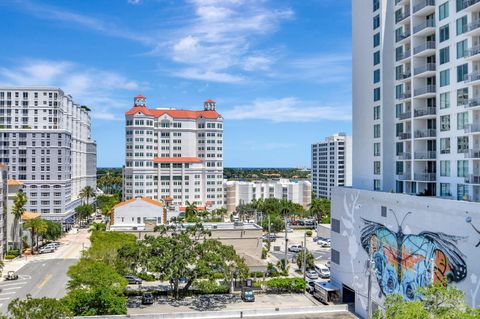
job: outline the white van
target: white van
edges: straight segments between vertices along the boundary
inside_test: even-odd
[[[315,265],[314,268],[315,270],[321,278],[325,278],[326,279],[330,278],[330,270],[324,265],[318,264],[320,265]]]

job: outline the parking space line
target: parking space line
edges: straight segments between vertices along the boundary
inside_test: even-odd
[[[7,292],[3,293],[4,292],[0,293],[0,296],[14,294],[17,292]]]
[[[10,288],[6,288],[2,290],[8,290],[6,291],[10,290],[13,290],[20,289],[23,287],[8,287]]]

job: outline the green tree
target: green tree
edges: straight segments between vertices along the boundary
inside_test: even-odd
[[[91,231],[106,231],[106,224],[102,223],[93,223],[90,229],[88,230]]]
[[[12,227],[12,231],[13,237],[12,239],[14,248],[18,250],[20,242],[19,239],[19,222],[22,215],[25,211],[24,207],[28,200],[27,196],[24,192],[20,190],[16,194],[14,198],[12,209],[12,214],[14,215],[14,219]]]
[[[54,318],[59,319],[63,319],[72,318],[73,314],[62,300],[51,298],[33,298],[28,294],[26,299],[21,300],[17,298],[11,301],[8,307],[9,315],[4,318],[13,319],[50,319]]]
[[[313,198],[309,208],[309,211],[310,215],[315,217],[318,223],[329,222],[329,219],[331,207],[331,203],[328,199],[324,198]]]
[[[186,203],[185,214],[185,220],[188,222],[195,222],[197,219],[198,210],[196,205],[195,203],[191,203],[187,201]]]
[[[54,241],[61,237],[63,232],[60,224],[56,222],[48,220],[45,220],[45,221],[47,225],[47,229],[43,236],[46,239],[52,241]]]
[[[80,221],[80,223],[84,222],[87,218],[91,216],[94,210],[92,205],[88,204],[83,204],[76,207],[75,210],[77,217]]]
[[[446,287],[442,285],[437,284],[435,285],[419,288],[419,291],[422,296],[422,300],[412,301],[406,301],[401,295],[391,295],[387,297],[384,306],[384,311],[377,311],[374,316],[375,319],[454,319],[458,318],[465,319],[476,319],[480,318],[480,313],[479,309],[473,309],[467,306],[464,301],[464,293],[458,289],[450,286]]]
[[[306,270],[309,270],[314,268],[315,259],[313,254],[309,251],[307,249],[306,254]],[[304,269],[302,268],[303,266],[304,252],[303,250],[299,252],[296,257],[296,262],[299,269]]]
[[[89,202],[90,198],[94,198],[96,194],[95,195],[95,190],[90,186],[86,186],[80,191],[79,196],[80,198],[85,199],[86,199],[85,203],[88,204],[89,204]]]
[[[105,287],[101,287],[93,290],[87,289],[78,289],[70,291],[64,298],[65,302],[72,312],[77,316],[93,316],[116,315],[126,314],[127,311],[126,306],[126,297],[115,294],[112,289]]]
[[[47,222],[44,220],[40,218],[35,218],[33,219],[27,220],[24,224],[24,228],[29,230],[31,234],[31,244],[32,254],[34,254],[34,251],[37,250],[38,252],[39,236],[44,234],[47,232],[48,226]],[[34,241],[36,237],[36,248],[35,250],[34,247]]]
[[[100,195],[96,197],[96,201],[97,207],[101,211],[104,216],[108,215],[114,206],[120,202],[119,196],[115,195]]]
[[[133,244],[137,241],[136,235],[119,232],[113,232],[99,231],[93,230],[91,236],[90,235],[91,246],[84,254],[86,258],[101,261],[108,265],[112,267],[117,267],[118,260],[117,255],[119,249],[126,245]]]

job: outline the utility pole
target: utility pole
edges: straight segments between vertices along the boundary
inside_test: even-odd
[[[435,273],[435,269],[434,258],[431,258],[431,264],[430,266],[431,270],[430,268],[431,274],[431,285],[434,285]]]
[[[368,315],[368,319],[371,319],[373,315],[372,302],[372,291],[371,293],[372,287],[372,275],[375,271],[375,263],[372,257],[372,254],[370,253],[368,264],[368,303],[367,307]]]
[[[288,242],[287,233],[288,235],[287,228],[287,218],[285,215],[284,219],[285,225],[285,259],[285,269],[286,271],[288,260],[287,256],[288,246]]]
[[[307,261],[306,255],[307,251],[306,246],[306,232],[304,233],[303,252],[303,261],[302,265],[303,271],[303,276],[304,282],[306,279],[306,259]]]

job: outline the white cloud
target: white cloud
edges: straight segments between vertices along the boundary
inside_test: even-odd
[[[132,91],[132,94],[141,87],[145,88],[146,84],[137,82],[129,79],[120,74],[113,72],[84,66],[67,61],[35,60],[25,60],[20,65],[9,68],[0,68],[0,84],[8,86],[52,86],[61,88],[67,94],[71,94],[76,102],[82,104],[89,105],[92,110],[92,117],[105,120],[112,120],[117,119],[111,109],[125,109],[125,101],[118,98],[119,92],[124,95],[124,91]]]
[[[194,68],[190,68],[188,69],[184,69],[173,74],[179,77],[188,79],[201,80],[210,82],[229,83],[239,83],[245,81],[244,77],[220,72],[206,70],[202,70]]]
[[[347,121],[351,120],[351,111],[350,107],[344,106],[324,106],[314,103],[300,100],[293,97],[285,97],[287,98],[264,100],[255,100],[252,104],[237,106],[232,109],[223,111],[222,114],[226,120],[265,120],[275,122],[309,122],[325,120],[332,120]]]
[[[269,57],[265,56],[250,56],[245,59],[243,68],[245,69],[243,70],[249,71],[264,70],[264,71],[269,69],[270,65],[274,63],[273,59]]]
[[[144,1],[142,0],[128,0],[126,1],[130,4],[137,5],[142,3]]]

